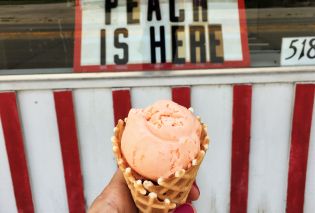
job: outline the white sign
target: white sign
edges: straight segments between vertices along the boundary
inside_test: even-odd
[[[281,59],[281,65],[315,65],[315,37],[296,37],[292,38],[282,38]]]
[[[74,70],[78,72],[91,71],[117,71],[183,69],[199,69],[229,67],[244,67],[249,65],[249,53],[248,48],[244,0],[229,0],[224,2],[217,0],[146,0],[121,1],[117,0],[77,0]]]

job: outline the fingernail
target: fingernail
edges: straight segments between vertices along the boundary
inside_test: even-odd
[[[196,187],[197,191],[198,189],[198,191],[200,195],[200,190],[196,182],[196,181],[193,182],[194,187]]]
[[[195,212],[193,208],[190,204],[184,204],[175,209],[174,213],[193,213]]]

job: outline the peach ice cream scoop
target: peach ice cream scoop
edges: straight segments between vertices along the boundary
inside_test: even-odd
[[[200,146],[201,124],[194,114],[186,108],[168,100],[161,100],[144,109],[131,109],[128,115],[126,126],[121,139],[121,148],[123,156],[128,163],[130,167],[142,176],[152,180],[156,180],[161,177],[166,178],[170,176],[180,169],[186,169],[196,156],[200,150]]]

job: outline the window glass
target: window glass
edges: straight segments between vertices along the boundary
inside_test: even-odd
[[[0,0],[0,73],[5,69],[7,74],[9,70],[14,70],[13,74],[20,73],[15,70],[21,70],[21,73],[26,73],[22,71],[28,69],[27,73],[41,73],[45,70],[50,70],[54,73],[55,68],[70,68],[65,71],[71,71],[74,63],[74,43],[75,15],[76,3],[72,0]],[[315,36],[315,0],[278,0],[274,1],[268,0],[245,0],[247,28],[248,44],[250,56],[250,67],[257,67],[280,66],[280,59],[282,38],[293,37],[298,37]],[[214,0],[208,1],[208,3],[215,2]],[[98,1],[102,4],[106,1]],[[230,16],[227,11],[226,16]]]
[[[252,66],[264,67],[265,66],[280,66],[280,55],[282,38],[289,37],[294,37],[315,36],[315,1],[313,0],[306,1],[302,0],[278,0],[274,1],[266,0],[254,1],[246,0],[246,8],[248,31],[248,35]]]
[[[55,68],[72,67],[73,55],[73,35],[74,29],[75,5],[73,1],[57,0],[38,0],[34,1],[22,0],[16,0],[6,1],[0,0],[0,69],[20,69],[43,68]]]

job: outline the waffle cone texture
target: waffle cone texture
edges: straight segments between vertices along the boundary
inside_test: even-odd
[[[200,140],[200,150],[195,159],[190,162],[187,169],[181,169],[177,171],[173,175],[168,178],[159,178],[156,183],[149,180],[145,180],[131,168],[123,157],[121,150],[121,139],[125,127],[125,123],[123,120],[119,120],[117,125],[114,129],[114,136],[112,137],[113,151],[116,158],[119,169],[122,171],[127,184],[131,192],[134,202],[141,213],[166,213],[174,209],[181,204],[185,203],[193,183],[196,177],[197,173],[206,151],[208,148],[209,140],[207,133],[206,125],[202,123],[202,130]]]

